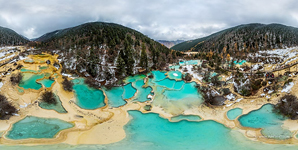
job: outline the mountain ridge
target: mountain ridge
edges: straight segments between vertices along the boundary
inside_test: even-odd
[[[209,51],[221,53],[221,52],[228,53],[237,53],[237,51],[249,51],[247,52],[269,49],[282,48],[287,47],[298,46],[298,28],[293,27],[280,24],[272,23],[274,24],[268,24],[252,23],[250,24],[244,24],[229,28],[215,33],[208,36],[192,40],[187,41],[176,45],[172,47],[172,49],[182,51],[192,51],[209,52]]]
[[[91,22],[69,28],[57,30],[47,33],[36,39],[36,47],[45,51],[58,53],[62,61],[63,68],[85,76],[90,76],[98,81],[105,79],[115,82],[115,78],[119,79],[129,75],[137,74],[141,70],[161,69],[167,65],[165,64],[174,62],[178,55],[182,55],[182,53],[171,50],[141,33],[128,27],[112,23],[98,22]]]
[[[19,34],[13,30],[8,28],[2,27],[0,25],[0,44],[1,46],[16,45],[22,45],[27,43],[30,41],[27,38]]]

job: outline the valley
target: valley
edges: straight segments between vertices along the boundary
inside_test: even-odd
[[[134,30],[114,24],[96,22],[88,23],[74,27],[50,32],[23,46],[1,46],[0,51],[0,107],[0,148],[11,149],[17,149],[21,147],[25,149],[50,149],[54,147],[58,149],[82,149],[86,147],[93,149],[164,149],[168,148],[191,149],[198,147],[209,149],[297,149],[298,139],[298,114],[297,83],[298,65],[297,61],[298,47],[293,44],[289,47],[282,45],[270,49],[244,50],[235,53],[227,49],[222,54],[212,51],[187,51],[181,52],[167,48],[151,39]]]

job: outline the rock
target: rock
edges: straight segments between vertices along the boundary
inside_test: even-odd
[[[220,89],[221,94],[226,95],[230,94],[231,92],[229,88],[222,88],[224,89]]]
[[[145,105],[144,108],[144,110],[149,111],[151,111],[152,107],[151,105]]]

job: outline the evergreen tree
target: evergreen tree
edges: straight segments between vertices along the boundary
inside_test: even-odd
[[[116,68],[117,74],[119,77],[123,77],[125,74],[125,62],[122,57],[121,55],[121,51],[123,50],[121,50],[117,60],[117,64]]]
[[[142,45],[141,58],[140,63],[141,67],[147,70],[148,68],[148,60],[146,50],[146,48],[143,42]]]

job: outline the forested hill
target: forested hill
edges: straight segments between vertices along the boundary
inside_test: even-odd
[[[108,80],[115,77],[120,78],[128,75],[132,75],[137,73],[139,69],[143,70],[158,69],[175,60],[180,53],[169,49],[166,47],[135,30],[117,24],[98,22],[92,22],[69,28],[48,33],[36,39],[40,43],[36,46],[50,51],[54,50],[58,50],[58,53],[63,57],[62,61],[67,69],[74,70],[78,72],[87,74],[98,80]]]
[[[298,28],[296,28],[279,24],[271,24],[267,25],[263,24],[247,24],[245,25],[241,25],[224,30],[216,33],[209,36],[193,40],[187,41],[176,45],[171,49],[182,51],[194,51],[209,52],[209,51],[221,53],[222,52],[232,54],[243,51],[246,52],[251,52],[260,50],[280,48],[296,46],[298,45]]]
[[[30,41],[29,40],[20,35],[14,31],[10,29],[6,28],[0,26],[0,46],[17,45],[21,45],[25,44]]]

